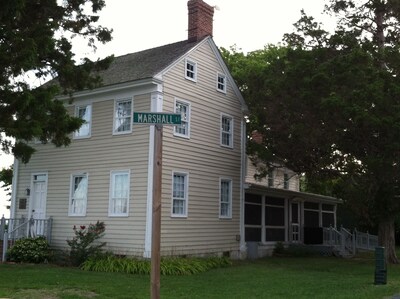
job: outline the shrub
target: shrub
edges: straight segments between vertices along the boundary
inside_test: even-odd
[[[211,269],[230,266],[232,264],[230,259],[226,257],[219,258],[215,257],[216,258],[162,258],[161,260],[160,271],[161,275],[188,275],[195,274],[207,271]],[[105,256],[107,257],[97,258],[91,258],[87,260],[82,264],[81,268],[86,271],[107,272],[118,272],[132,274],[150,274],[151,268],[150,260],[145,260],[129,258],[123,258],[110,255]]]
[[[42,236],[32,238],[24,238],[16,241],[14,245],[8,250],[7,255],[10,261],[18,262],[31,263],[41,263],[47,261],[50,256],[50,251],[49,246],[47,240]]]
[[[71,247],[70,254],[71,263],[76,266],[80,266],[86,260],[91,257],[101,254],[101,248],[106,244],[105,242],[99,243],[95,243],[95,241],[103,237],[105,230],[105,226],[104,222],[97,221],[96,224],[90,224],[86,229],[86,226],[80,226],[78,230],[75,225],[73,228],[75,236],[72,240],[67,240],[67,244]]]
[[[276,243],[273,250],[273,255],[279,255],[284,253],[285,251],[285,250],[284,246],[282,242],[276,242]]]

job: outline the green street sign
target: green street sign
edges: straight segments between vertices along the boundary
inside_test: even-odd
[[[171,113],[158,113],[138,112],[134,112],[133,115],[133,123],[140,124],[151,124],[172,125],[176,125],[181,124],[181,114]]]

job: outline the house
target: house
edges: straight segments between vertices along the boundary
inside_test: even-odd
[[[54,247],[66,248],[66,240],[73,238],[73,227],[101,221],[106,223],[106,233],[103,239],[107,244],[107,249],[119,254],[149,257],[151,252],[153,177],[154,126],[132,124],[133,112],[158,112],[181,113],[183,124],[164,127],[163,144],[161,255],[190,255],[223,254],[238,258],[246,256],[246,242],[261,242],[260,254],[268,254],[276,241],[304,242],[304,227],[335,225],[336,199],[299,192],[299,179],[288,170],[276,170],[264,181],[254,180],[255,167],[246,158],[246,103],[228,70],[212,37],[213,8],[201,0],[190,0],[188,4],[189,26],[187,40],[115,58],[109,69],[101,72],[103,85],[97,89],[75,92],[72,105],[67,98],[61,98],[71,113],[85,120],[81,128],[72,135],[72,143],[67,148],[57,148],[49,144],[32,143],[37,151],[27,165],[15,161],[11,213],[11,219],[34,219],[35,225],[30,227],[30,234],[48,234]]]

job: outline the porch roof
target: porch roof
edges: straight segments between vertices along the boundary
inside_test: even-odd
[[[262,185],[254,184],[245,184],[245,192],[253,192],[259,194],[265,194],[270,196],[274,196],[288,198],[318,202],[329,203],[334,204],[343,203],[342,199],[337,198],[318,194],[296,191],[284,189],[267,187]]]

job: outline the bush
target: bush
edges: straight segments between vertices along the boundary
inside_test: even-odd
[[[160,271],[161,275],[188,275],[195,274],[207,271],[211,269],[230,266],[232,264],[230,259],[226,257],[220,258],[162,258],[161,260]],[[116,272],[132,274],[150,274],[151,269],[151,265],[149,260],[116,257],[112,255],[108,255],[101,258],[91,258],[84,262],[81,267],[83,270],[101,272]]]
[[[72,265],[79,266],[90,257],[96,256],[101,254],[101,249],[106,243],[104,242],[95,244],[94,242],[104,236],[105,228],[104,222],[98,222],[95,224],[89,224],[88,228],[85,226],[81,226],[78,230],[75,225],[73,228],[75,236],[72,240],[67,240],[67,244],[71,247],[70,253],[70,257]]]
[[[32,238],[24,238],[16,241],[14,245],[8,250],[7,255],[10,261],[28,263],[41,263],[47,261],[50,256],[50,251],[49,246],[47,240],[42,236]]]

